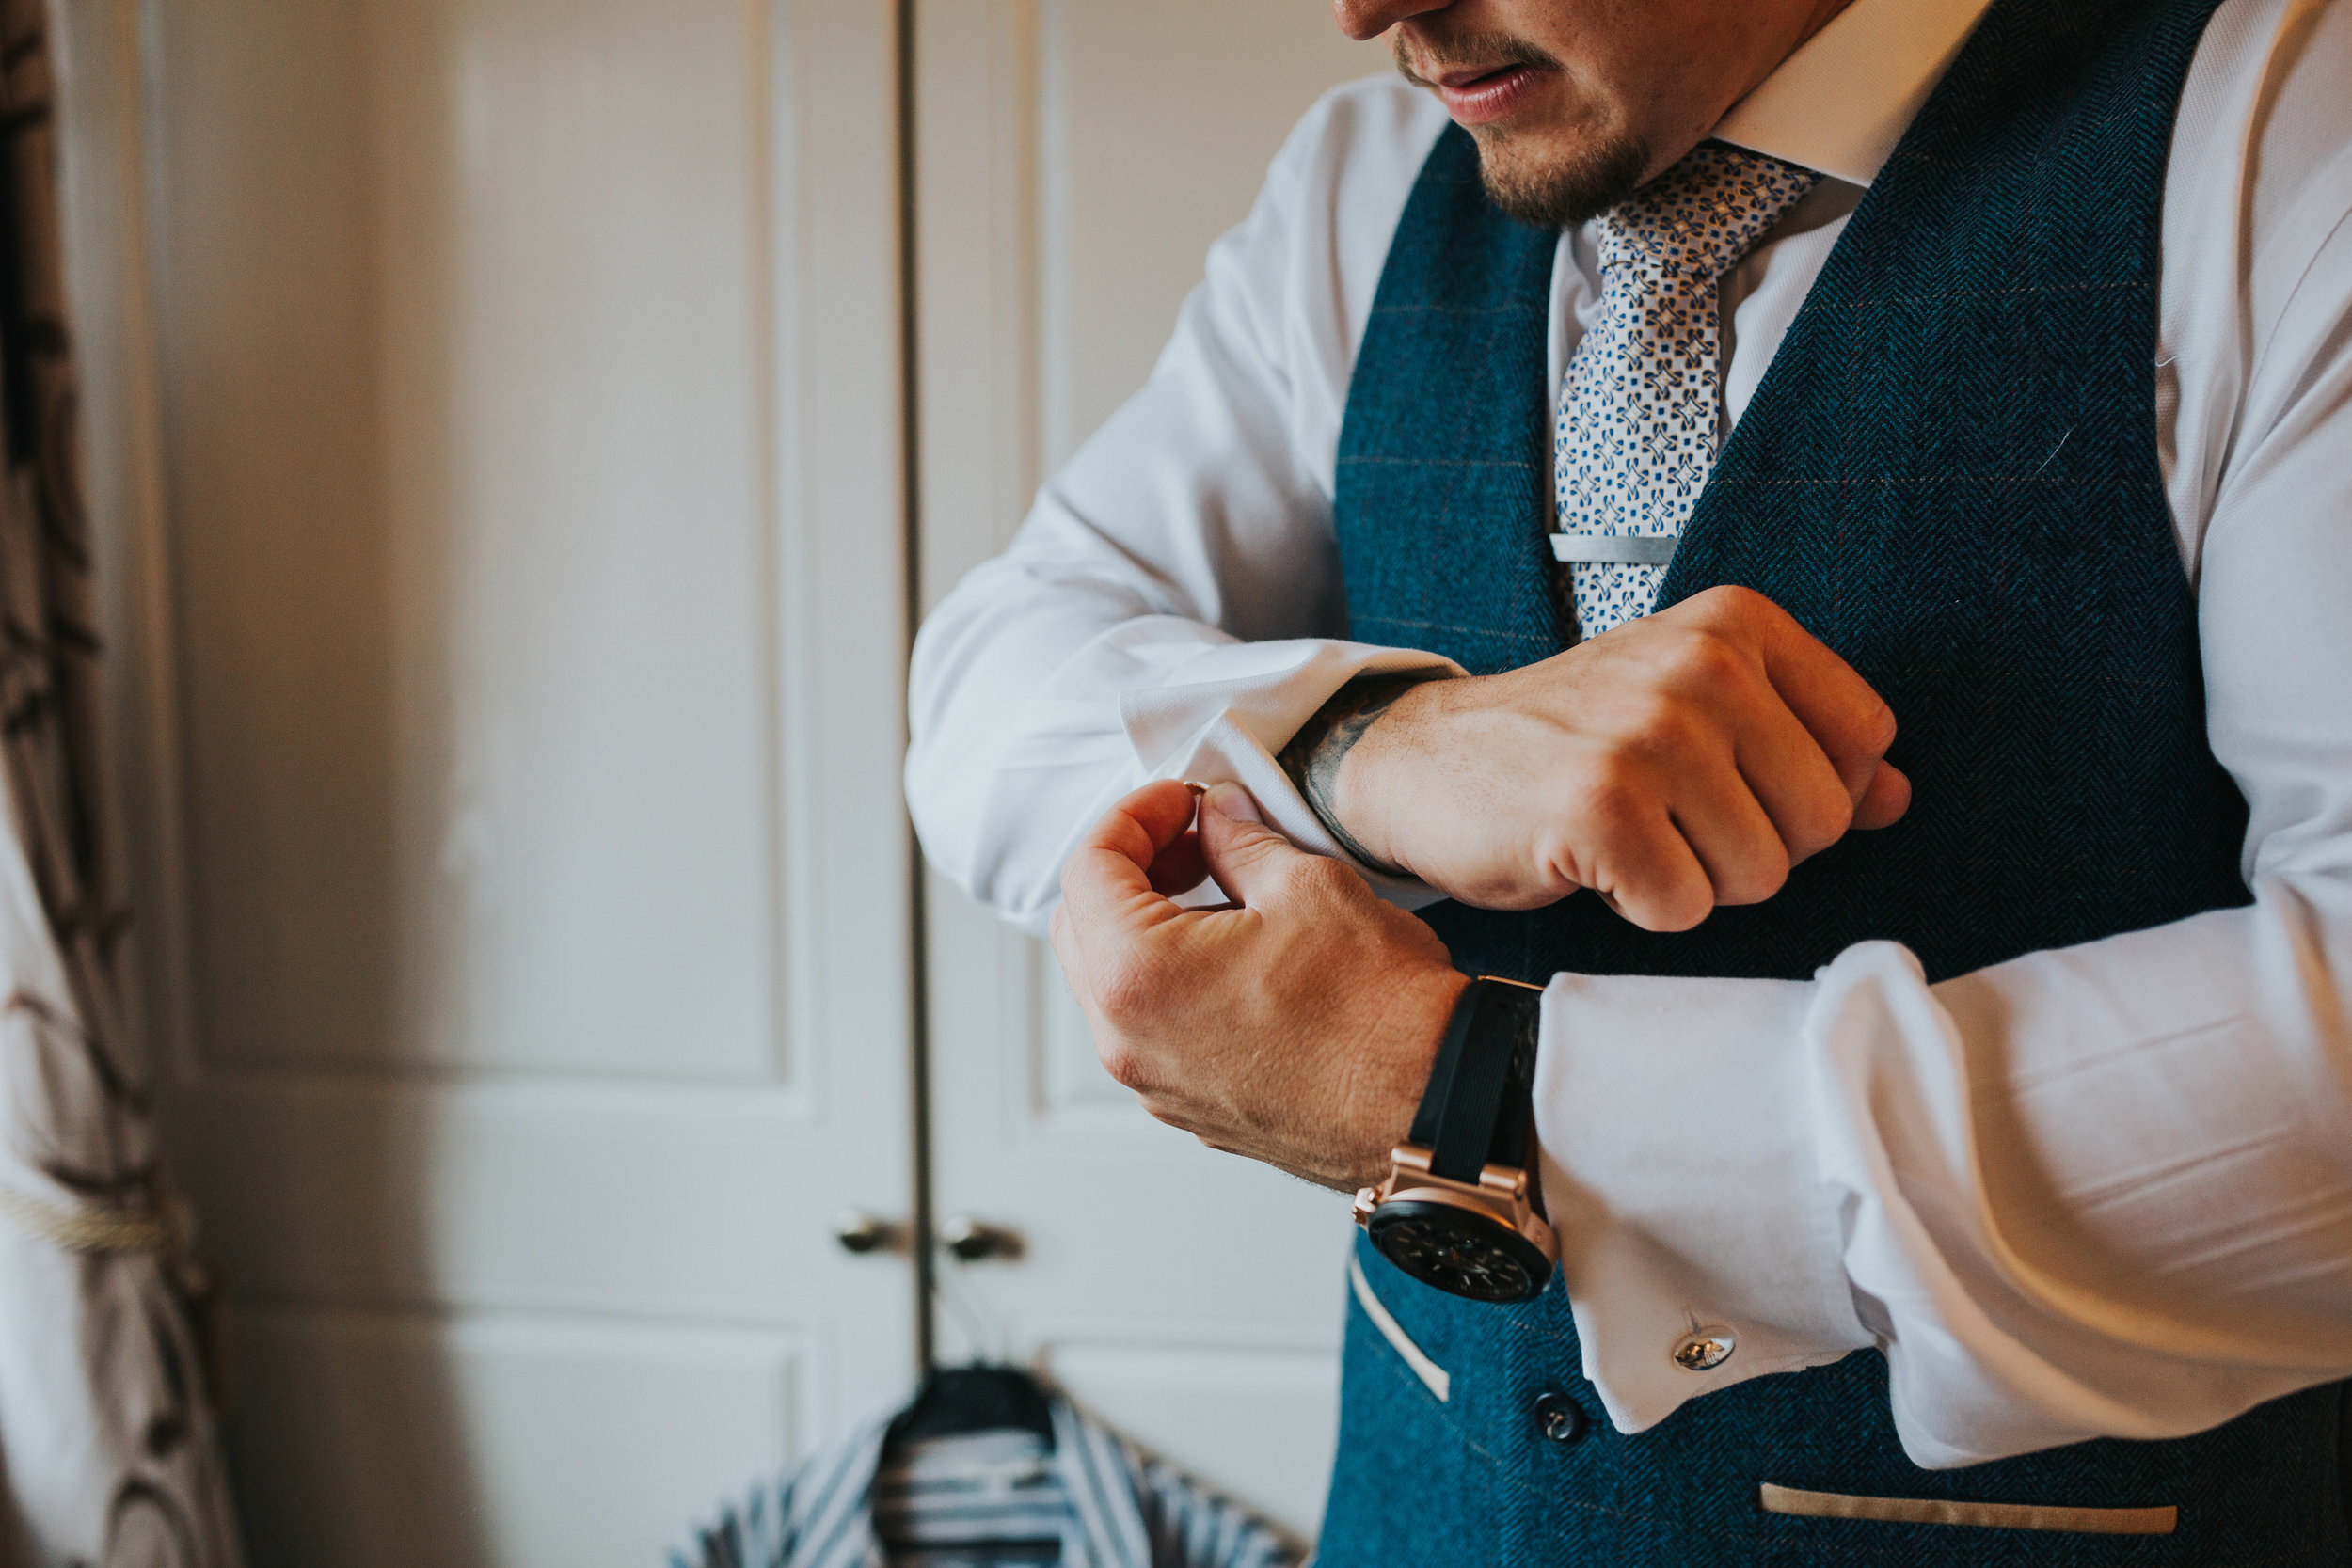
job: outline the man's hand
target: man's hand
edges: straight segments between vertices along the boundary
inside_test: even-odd
[[[1402,689],[1376,714],[1328,727],[1303,766],[1311,800],[1359,850],[1470,904],[1497,909],[1535,909],[1589,886],[1633,924],[1660,932],[1692,928],[1718,905],[1760,903],[1780,890],[1794,863],[1833,845],[1850,829],[1885,827],[1908,808],[1911,785],[1883,756],[1896,735],[1895,715],[1852,669],[1765,596],[1727,586],[1622,626],[1537,665],[1488,677],[1430,681]]]
[[[1388,1151],[1406,1136],[1454,1002],[1467,984],[1427,926],[1382,901],[1343,863],[1302,853],[1263,824],[1251,798],[1236,784],[1218,784],[1200,804],[1199,832],[1189,832],[1196,799],[1186,785],[1160,782],[1126,797],[1103,819],[1066,865],[1051,940],[1107,1069],[1159,1119],[1192,1132],[1212,1147],[1269,1164],[1323,1185],[1352,1191],[1385,1175]],[[1217,910],[1181,909],[1167,895],[1197,884],[1203,866],[1236,903]]]

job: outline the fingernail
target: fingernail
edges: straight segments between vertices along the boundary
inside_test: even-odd
[[[1230,783],[1221,783],[1211,788],[1203,802],[1208,809],[1230,819],[1262,824],[1263,819],[1253,798],[1239,785]]]

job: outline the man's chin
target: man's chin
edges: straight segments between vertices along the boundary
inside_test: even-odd
[[[1643,184],[1651,161],[1647,141],[1634,135],[1610,138],[1548,156],[1528,148],[1508,133],[1478,134],[1482,180],[1490,200],[1511,218],[1535,228],[1561,228],[1582,223],[1622,202]]]

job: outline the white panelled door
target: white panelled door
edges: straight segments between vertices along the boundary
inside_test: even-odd
[[[905,1390],[915,1372],[915,1284],[904,1255],[848,1256],[828,1234],[838,1207],[910,1213],[910,870],[897,784],[905,621],[894,8],[889,0],[74,0],[83,119],[74,156],[99,492],[118,546],[125,673],[175,1166],[231,1288],[238,1351],[234,1462],[261,1568],[643,1568],[707,1504]]]
[[[921,0],[916,4],[922,576],[927,605],[1011,536],[1040,480],[1144,379],[1215,237],[1243,216],[1282,136],[1324,87],[1386,68],[1383,48],[1344,42],[1325,6],[1295,0]],[[1225,1156],[1150,1120],[1101,1069],[1051,956],[934,879],[928,894],[934,1187],[941,1212],[1009,1227],[1025,1242],[1020,1257],[948,1267],[943,1348],[1014,1356],[1039,1366],[1121,1431],[1308,1535],[1319,1517],[1333,1439],[1347,1208],[1341,1198]]]

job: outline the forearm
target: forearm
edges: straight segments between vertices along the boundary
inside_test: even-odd
[[[2352,974],[2352,880],[2325,876],[2265,881],[2257,905],[2012,962],[1930,989],[1899,947],[1854,948],[1811,983],[1562,977],[1549,995],[1537,1112],[1568,1284],[1611,1415],[1630,1431],[1655,1423],[1688,1397],[1879,1343],[1892,1363],[1896,1423],[1914,1460],[1931,1466],[1962,1465],[2096,1436],[2153,1438],[2201,1430],[2292,1389],[2352,1373],[2352,1043],[2340,995]],[[1740,1349],[1715,1372],[1684,1372],[1662,1354],[1693,1314],[1738,1329]]]

